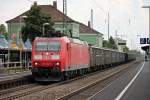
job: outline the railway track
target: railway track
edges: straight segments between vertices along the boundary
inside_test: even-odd
[[[0,91],[5,90],[11,88],[17,87],[23,85],[30,84],[34,82],[32,76],[31,75],[27,73],[27,76],[26,74],[24,75],[19,75],[21,74],[17,75],[19,74],[14,75],[10,75],[2,77],[0,77]]]
[[[115,67],[111,67],[103,70],[99,71],[98,71],[91,73],[78,77],[68,80],[60,82],[47,84],[46,85],[36,84],[31,84],[27,86],[23,86],[14,88],[1,91],[0,92],[0,100],[7,100],[18,99],[22,97],[36,93],[40,92],[38,91],[43,91],[49,89],[47,90],[51,90],[51,88],[54,88],[59,86],[62,85],[68,84],[77,80],[82,79],[83,79],[90,76],[95,75],[101,72],[105,72],[105,70],[112,69]],[[62,98],[58,98],[61,99],[65,98],[65,96],[60,97]],[[72,93],[71,91],[70,93]],[[67,93],[66,97],[67,95],[68,95]]]
[[[111,75],[105,78],[94,83],[90,84],[86,86],[85,84],[85,86],[75,90],[76,91],[71,91],[71,92],[65,95],[58,98],[56,99],[59,100],[81,100],[79,99],[84,100],[89,100],[88,97],[89,96],[91,96],[96,93],[93,93],[97,91],[97,92],[100,90],[96,90],[99,88],[97,87],[103,87],[103,88],[107,87],[108,83],[109,84],[117,78],[121,76],[122,74],[126,72],[131,68],[134,68],[132,67],[128,68],[128,67],[125,68],[122,70],[115,72],[114,75]],[[134,66],[134,67],[140,63],[141,62],[137,62],[132,64],[129,66]]]
[[[0,99],[1,97],[1,96],[8,95],[6,94],[12,93],[16,91],[24,90],[24,89],[37,86],[36,82],[35,84],[30,84],[21,86],[14,88],[12,88],[0,91]]]
[[[47,86],[42,86],[36,85],[33,87],[22,88],[24,89],[19,91],[16,89],[17,90],[12,93],[9,93],[3,96],[0,96],[0,100],[8,100],[17,99],[17,98],[25,96],[36,92],[41,91],[48,88],[55,86],[57,85],[55,84]]]
[[[80,79],[96,74],[106,70],[110,69],[112,68],[108,68],[100,71],[98,71],[91,73],[78,77],[68,80],[60,82],[55,83],[51,83],[47,85],[36,84],[36,83],[28,85],[18,87],[5,90],[0,91],[0,100],[10,100],[15,99],[26,96],[26,95],[30,95],[30,94],[34,93],[48,89],[52,88],[53,87],[54,87],[67,83]]]

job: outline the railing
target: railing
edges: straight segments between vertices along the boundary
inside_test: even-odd
[[[24,61],[23,63],[19,62],[3,62],[5,63],[1,62],[0,63],[0,74],[3,73],[14,73],[18,72],[29,71],[31,67],[31,61],[25,63]]]
[[[27,62],[23,61],[21,62],[0,62],[0,67],[4,67],[2,68],[9,67],[31,67],[31,61],[28,62],[26,61]]]

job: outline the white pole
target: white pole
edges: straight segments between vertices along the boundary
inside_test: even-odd
[[[45,27],[47,25],[49,25],[49,23],[43,23],[43,35],[44,37]]]
[[[27,18],[27,16],[20,16],[20,26],[19,37],[20,47],[21,45],[21,41],[22,35],[21,31],[22,25],[22,18],[25,19],[23,18]],[[20,48],[20,67],[24,67],[22,65],[22,48]]]
[[[43,37],[44,35],[44,30],[45,32],[44,27],[45,25],[43,23]]]
[[[150,5],[149,7],[149,41],[150,39]],[[149,61],[150,59],[150,43],[149,46],[149,55],[148,53],[149,57]]]
[[[150,39],[150,6],[143,6],[143,8],[149,8],[149,41]],[[148,51],[149,61],[150,59],[150,43],[149,45],[149,53]],[[150,65],[150,62],[149,63]]]
[[[11,22],[10,24],[10,32],[8,36],[8,62],[10,62],[10,50],[11,44],[10,43],[11,31]],[[9,67],[9,64],[7,62],[7,67]]]
[[[110,15],[109,17],[109,11],[108,13],[108,42],[109,40],[109,36],[110,32],[109,34],[110,28],[110,24],[109,26],[110,22],[109,24]]]
[[[21,19],[22,17],[20,15],[20,25],[19,38],[19,43],[21,39]],[[22,52],[20,47],[20,67],[22,67]],[[21,43],[20,44],[21,46]]]

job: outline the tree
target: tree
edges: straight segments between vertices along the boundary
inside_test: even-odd
[[[103,42],[103,47],[114,49],[118,49],[116,44],[112,36],[109,38],[109,41],[105,40]]]
[[[0,34],[2,34],[6,37],[4,38],[8,38],[8,34],[6,30],[6,28],[4,24],[0,24]]]
[[[123,53],[124,52],[128,53],[129,52],[129,48],[127,46],[123,49]]]
[[[54,23],[51,21],[51,17],[48,15],[42,12],[41,11],[40,7],[38,6],[36,2],[35,1],[34,5],[32,5],[30,9],[26,14],[27,18],[23,19],[25,20],[25,25],[22,29],[22,36],[24,41],[28,38],[32,41],[33,41],[35,37],[41,37],[42,35],[43,29],[42,31],[43,27],[44,22],[45,23],[50,23],[43,28],[45,28],[45,32],[43,33],[46,33],[45,36],[50,36],[53,31],[54,31],[53,27]]]
[[[103,47],[107,47],[108,49],[108,44],[109,44],[107,40],[104,40],[103,43]]]
[[[117,49],[117,46],[112,36],[109,38],[109,48],[116,49]]]

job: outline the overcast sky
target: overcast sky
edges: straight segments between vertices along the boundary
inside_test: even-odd
[[[142,38],[143,37],[148,37],[148,21],[149,23],[148,16],[148,9],[145,9],[141,7],[145,5],[150,5],[150,0],[67,0],[67,6],[68,10],[67,14],[72,18],[87,25],[88,20],[90,20],[90,12],[92,8],[94,11],[94,29],[104,34],[104,38],[107,39],[107,14],[109,11],[110,15],[110,35],[114,37],[115,37],[115,31],[117,30],[120,38],[122,34],[122,38],[127,40],[127,44],[131,49],[131,43],[132,45],[132,49],[137,47],[140,46],[139,43],[139,38],[141,38],[136,36],[140,34]],[[52,4],[53,0],[0,0],[0,24],[4,24],[6,25],[5,21],[9,20],[26,11],[29,10],[34,1],[38,1],[36,2],[40,5],[43,5]],[[62,11],[62,1],[64,0],[56,0],[58,4],[58,9]]]

